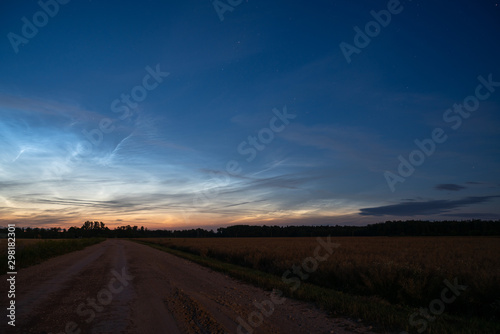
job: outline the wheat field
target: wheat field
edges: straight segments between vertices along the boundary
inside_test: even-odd
[[[481,315],[498,315],[498,303],[500,296],[500,238],[492,237],[339,237],[330,239],[341,246],[337,247],[326,261],[319,263],[317,269],[308,276],[307,282],[320,286],[356,295],[373,296],[393,304],[413,306],[427,306],[432,299],[439,298],[441,292],[446,286],[443,281],[457,282],[468,287],[457,300],[447,308],[447,312]],[[307,258],[312,256],[318,244],[317,238],[180,238],[148,239],[148,241],[179,250],[270,273],[281,276],[294,265],[299,265]]]

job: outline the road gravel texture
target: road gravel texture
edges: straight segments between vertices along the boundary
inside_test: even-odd
[[[0,328],[0,333],[51,333],[55,334],[70,333],[142,333],[146,334],[167,333],[332,333],[372,333],[370,328],[350,319],[332,318],[311,304],[281,297],[277,291],[270,292],[241,282],[223,274],[142,244],[124,240],[110,239],[99,244],[51,259],[38,265],[19,270],[16,279],[16,327],[7,325],[8,318],[4,315]],[[1,276],[3,295],[7,292],[6,275]],[[7,299],[4,295],[1,307],[6,311]]]

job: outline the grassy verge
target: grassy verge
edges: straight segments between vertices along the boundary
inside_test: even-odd
[[[394,305],[376,297],[357,296],[318,286],[302,281],[298,289],[294,290],[292,286],[282,281],[281,277],[257,270],[232,264],[208,257],[190,253],[157,244],[153,242],[131,240],[141,243],[227,274],[233,277],[268,290],[277,289],[283,291],[286,296],[300,300],[312,302],[335,316],[345,316],[353,318],[360,318],[366,323],[371,323],[380,331],[390,331],[399,333],[399,329],[413,333],[417,333],[417,329],[422,329],[421,325],[415,327],[411,326],[409,319],[410,315],[419,311],[418,309],[400,305]],[[427,321],[426,333],[461,334],[490,333],[500,333],[500,323],[474,317],[460,317],[444,313],[431,321]],[[420,315],[415,321],[423,319]]]
[[[50,258],[86,248],[88,246],[99,243],[105,240],[105,238],[91,238],[87,239],[80,239],[48,240],[41,240],[37,242],[25,244],[19,243],[22,239],[17,240],[15,259],[16,263],[16,269],[28,267],[42,262]],[[7,244],[2,244],[2,249],[0,255],[0,273],[4,274],[8,271],[7,268],[8,257],[7,250]]]

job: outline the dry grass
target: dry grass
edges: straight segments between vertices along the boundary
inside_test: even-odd
[[[30,246],[36,244],[45,240],[53,240],[51,239],[16,239],[16,252],[18,251],[22,251],[25,247]],[[2,257],[6,256],[8,248],[7,244],[8,240],[7,238],[3,239],[0,239],[0,257]]]
[[[74,251],[83,249],[88,246],[106,240],[103,238],[91,238],[89,239],[16,239],[16,246],[15,261],[16,269],[27,267],[41,262],[50,258]],[[8,239],[0,239],[0,272],[4,273],[7,272],[7,259]]]

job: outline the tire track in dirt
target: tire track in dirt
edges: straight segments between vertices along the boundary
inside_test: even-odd
[[[225,334],[225,330],[211,315],[211,314],[204,310],[203,306],[191,298],[180,290],[176,288],[172,294],[168,296],[165,302],[168,311],[173,315],[177,323],[183,327],[180,328],[183,333],[194,334],[198,333],[209,334]]]

